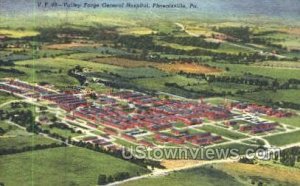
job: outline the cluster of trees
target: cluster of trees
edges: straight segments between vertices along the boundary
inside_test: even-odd
[[[32,146],[27,146],[19,148],[10,148],[8,149],[0,148],[0,155],[5,155],[19,153],[30,151],[37,150],[41,150],[51,148],[62,147],[66,146],[64,144],[60,143],[52,143],[50,144],[40,144]]]
[[[251,39],[251,43],[252,42],[256,44],[259,44],[274,48],[280,49],[283,50],[287,50],[287,47],[282,46],[284,45],[279,44],[275,44],[274,42],[275,41],[270,38],[254,37]]]
[[[201,74],[197,74],[187,73],[182,71],[178,73],[181,75],[184,75],[189,78],[191,77],[205,80],[210,83],[217,82],[223,82],[230,83],[243,84],[250,85],[263,86],[267,86],[271,85],[273,86],[277,86],[278,82],[279,81],[275,80],[271,82],[265,78],[259,78],[247,76],[240,77],[238,76],[220,76]]]
[[[13,122],[23,127],[25,127],[27,132],[37,133],[35,134],[43,133],[48,135],[51,137],[58,139],[62,141],[66,141],[68,139],[56,133],[52,133],[48,130],[43,129],[39,127],[39,125],[35,123],[34,117],[32,111],[30,110],[20,110],[6,111],[0,110],[0,120],[5,120],[9,119]],[[20,104],[18,103],[13,103],[16,104]]]
[[[284,108],[289,108],[297,110],[300,110],[300,104],[295,103],[291,102],[281,101],[283,102],[274,102],[271,100],[270,99],[269,103],[276,106]]]
[[[193,46],[206,48],[213,49],[218,49],[220,47],[220,43],[212,42],[210,42],[206,41],[204,37],[182,37],[166,36],[167,37],[162,37],[161,40],[171,43],[176,43],[182,45],[189,46]]]
[[[61,74],[62,73],[62,69],[60,69],[57,71],[50,70],[44,69],[40,70],[37,70],[34,72],[39,73],[44,73],[42,74],[51,73],[57,73]]]
[[[200,91],[195,90],[192,88],[188,89],[183,86],[179,85],[176,83],[172,83],[166,82],[164,85],[168,87],[176,88],[182,90],[186,92],[193,93],[197,95],[196,97],[202,96],[209,97],[218,96],[222,97],[226,95],[232,95],[232,93],[230,92],[224,92],[220,93],[212,91],[204,90],[198,90]],[[191,97],[193,98],[196,96],[191,94],[190,98]]]
[[[265,76],[258,75],[254,75],[250,73],[245,73],[244,76],[219,76],[202,74],[198,74],[188,73],[182,71],[178,73],[181,75],[184,75],[189,78],[194,78],[201,79],[205,80],[210,83],[215,82],[221,82],[232,83],[249,85],[253,85],[261,87],[266,90],[267,89],[275,90],[278,89],[298,89],[300,84],[300,80],[296,79],[289,79],[288,81],[281,83],[278,80],[278,79]],[[263,90],[259,88],[255,91]]]
[[[243,27],[225,27],[213,28],[214,31],[218,32],[231,36],[235,38],[237,38],[244,42],[248,42],[250,41],[250,37],[252,33],[249,27],[245,27],[241,26]]]
[[[9,112],[7,111],[0,110],[0,120],[10,119],[12,122],[16,123],[21,126],[26,127],[34,123],[34,119],[33,114],[31,110],[17,110]]]
[[[6,60],[0,59],[0,66],[14,66],[14,62],[11,60]],[[1,57],[2,59],[2,56]]]
[[[290,166],[292,167],[295,166],[296,162],[300,162],[300,147],[298,146],[294,147],[293,147],[286,149],[285,149],[280,152],[280,156],[277,154],[276,153],[275,160],[279,160],[283,165]]]
[[[243,157],[239,159],[239,163],[251,164],[255,164],[255,163],[254,159],[250,159],[246,157]]]
[[[149,166],[153,168],[155,167],[159,168],[163,168],[165,167],[161,165],[159,161],[152,160],[148,159],[144,159],[136,158],[135,156],[131,156],[131,152],[127,151],[125,150],[127,149],[113,149],[109,150],[102,147],[96,144],[93,144],[88,142],[78,141],[74,141],[69,137],[66,142],[75,146],[76,146],[89,149],[90,150],[107,154],[117,158],[125,160],[143,167],[145,167]],[[126,155],[126,157],[133,157],[129,159],[124,159],[123,156],[124,152]]]
[[[281,84],[280,88],[283,89],[298,89],[300,86],[300,80],[298,79],[289,79],[289,80],[285,82],[282,84]]]
[[[247,77],[229,76],[221,76],[209,75],[205,75],[205,80],[209,82],[209,83],[214,82],[219,82],[234,83],[241,84],[252,85],[263,86],[267,86],[269,85],[269,81],[264,79],[255,78]]]
[[[96,82],[104,84],[106,86],[113,87],[111,88],[122,89],[120,88],[127,89],[133,89],[137,91],[143,92],[147,92],[146,90],[140,87],[139,87],[133,83],[132,83],[128,81],[126,80],[128,79],[116,77],[112,77],[108,79],[111,79],[107,81],[99,80]]]
[[[56,128],[62,129],[63,130],[67,130],[71,132],[72,133],[76,133],[76,131],[72,128],[70,127],[66,124],[58,122],[54,122],[53,124],[49,125],[50,130],[51,129],[55,127]],[[80,133],[79,130],[78,133]]]
[[[227,61],[231,63],[245,63],[258,61],[269,60],[274,60],[278,59],[274,56],[265,56],[258,54],[260,53],[247,54],[249,53],[230,54],[223,52],[215,52],[211,50],[203,49],[183,50],[185,49],[176,49],[169,46],[164,46],[156,44],[152,35],[145,36],[141,36],[123,35],[125,36],[121,36],[114,42],[119,43],[118,46],[125,47],[133,49],[139,49],[143,51],[148,51],[152,51],[161,53],[170,54],[182,55],[197,56],[202,56],[200,55],[208,56],[212,56],[213,60],[217,61],[219,60],[223,61]],[[148,60],[150,56],[143,54],[143,52],[140,56],[140,59]]]
[[[41,27],[36,29],[41,33],[37,36],[33,37],[28,37],[28,39],[33,40],[37,40],[41,42],[54,42],[67,43],[71,42],[73,38],[87,38],[98,41],[111,40],[117,39],[119,35],[115,27],[110,27],[101,25],[97,25],[85,28],[84,29],[80,28],[73,27],[72,25],[60,25],[62,26],[45,28]]]
[[[79,81],[80,85],[84,85],[85,84],[87,79],[86,78],[86,77],[76,72],[82,72],[83,70],[83,68],[79,66],[76,66],[75,68],[68,70],[68,75],[75,78]]]
[[[24,102],[12,102],[11,104],[10,102],[10,106],[12,109],[21,108],[27,108],[28,107],[28,103]]]
[[[130,176],[129,172],[118,172],[113,175],[106,176],[105,174],[100,174],[98,177],[98,185],[105,185],[109,183],[111,183],[115,181],[119,181],[124,180],[130,178]]]
[[[0,136],[6,133],[6,131],[2,128],[0,126]]]
[[[18,70],[14,68],[8,68],[10,69],[4,68],[0,68],[0,72],[12,74],[23,75],[25,74],[25,72]]]

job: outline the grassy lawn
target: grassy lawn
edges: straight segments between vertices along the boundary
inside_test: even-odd
[[[270,144],[274,145],[279,146],[287,145],[288,144],[300,142],[300,131],[295,131],[297,132],[293,132],[282,134],[266,137],[264,138],[270,142]]]
[[[48,126],[44,126],[46,125],[42,126],[42,128],[48,130],[52,133],[55,133],[66,138],[71,137],[75,137],[80,135],[82,135],[77,133],[73,133],[69,130],[66,130],[58,128],[55,127],[51,128]]]
[[[162,185],[166,186],[197,185],[213,186],[220,185],[228,185],[237,186],[242,184],[236,180],[236,179],[224,172],[213,168],[207,167],[199,167],[201,168],[192,169],[183,171],[175,172],[163,177],[160,177],[146,178],[138,180],[125,183],[124,186],[129,186],[152,185]]]
[[[247,136],[236,132],[230,131],[229,130],[217,127],[206,125],[207,126],[203,126],[199,128],[199,129],[207,131],[219,135],[233,139],[239,139],[246,138]]]
[[[300,116],[293,116],[291,117],[281,118],[267,117],[264,118],[268,119],[282,123],[297,127],[300,127]]]
[[[7,123],[3,121],[0,121],[0,127],[5,131],[4,135],[0,136],[0,149],[3,149],[16,148],[16,149],[24,147],[33,146],[40,144],[48,144],[57,143],[56,141],[46,138],[42,136],[30,133],[16,126]]]
[[[9,124],[5,121],[0,121],[0,127],[6,132],[1,136],[0,137],[0,149],[8,149],[13,148],[18,149],[24,147],[34,146],[40,144],[45,145],[43,144],[47,144],[58,143],[58,142],[48,138],[46,138],[42,136],[30,133],[14,125]]]
[[[135,144],[130,142],[130,141],[125,140],[121,139],[120,140],[119,138],[114,141],[114,142],[121,145],[126,147],[129,148],[133,148],[137,146],[139,146]]]
[[[98,176],[100,174],[112,175],[118,172],[123,172],[121,171],[129,172],[131,176],[136,175],[138,171],[141,174],[148,172],[147,170],[134,164],[118,159],[108,155],[96,152],[81,148],[73,147],[62,147],[60,148],[56,148],[44,150],[41,150],[11,155],[2,156],[0,160],[0,165],[1,169],[0,174],[0,180],[8,186],[17,185],[36,185],[88,185],[96,185]]]
[[[1,136],[16,136],[18,135],[23,136],[27,136],[31,135],[31,134],[24,130],[14,125],[9,124],[8,122],[4,121],[1,120],[0,123],[0,127],[6,132]]]
[[[173,125],[173,126],[179,128],[183,128],[187,126],[183,123],[179,122],[174,124]]]
[[[19,136],[12,136],[0,137],[0,149],[5,149],[14,148],[18,149],[23,147],[34,146],[40,144],[49,144],[56,143],[56,141],[44,137],[37,135],[33,135],[23,136],[17,135]]]

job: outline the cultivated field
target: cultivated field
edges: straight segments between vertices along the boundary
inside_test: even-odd
[[[111,57],[113,58],[97,58],[93,60],[92,61],[113,65],[125,67],[132,67],[130,68],[139,67],[155,67],[162,70],[167,72],[171,72],[175,73],[182,72],[196,74],[200,74],[198,73],[205,74],[216,73],[221,72],[221,70],[205,66],[199,65],[200,64],[184,63],[185,62],[180,63],[178,62],[170,64],[164,64],[152,62],[124,59]]]

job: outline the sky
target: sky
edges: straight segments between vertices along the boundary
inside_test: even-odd
[[[258,17],[263,16],[279,18],[285,19],[289,19],[300,20],[300,0],[147,0],[149,1],[141,0],[0,0],[0,16],[14,16],[21,15],[23,16],[30,15],[35,12],[36,13],[41,13],[46,10],[44,10],[37,7],[38,2],[67,2],[82,3],[86,2],[91,3],[114,3],[129,2],[134,3],[147,2],[151,4],[154,3],[162,3],[166,4],[171,3],[192,3],[197,4],[198,8],[196,9],[178,9],[166,10],[156,9],[146,10],[142,9],[138,10],[126,9],[120,11],[136,11],[137,13],[141,13],[154,12],[163,14],[164,11],[173,12],[178,15],[184,15],[189,14],[195,17],[200,16],[225,17],[237,17],[256,16]],[[80,9],[79,11],[101,11],[101,9]],[[50,11],[57,11],[58,9],[47,10]],[[109,9],[109,11],[113,11],[118,9]],[[67,10],[72,12],[72,9]]]

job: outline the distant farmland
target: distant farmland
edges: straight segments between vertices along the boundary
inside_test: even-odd
[[[220,69],[214,68],[197,64],[185,63],[180,63],[178,62],[170,64],[162,63],[151,62],[138,60],[134,60],[119,58],[111,57],[113,58],[96,58],[91,61],[107,64],[125,67],[154,67],[167,72],[172,72],[177,73],[183,71],[181,72],[196,74],[217,73],[223,71]]]

